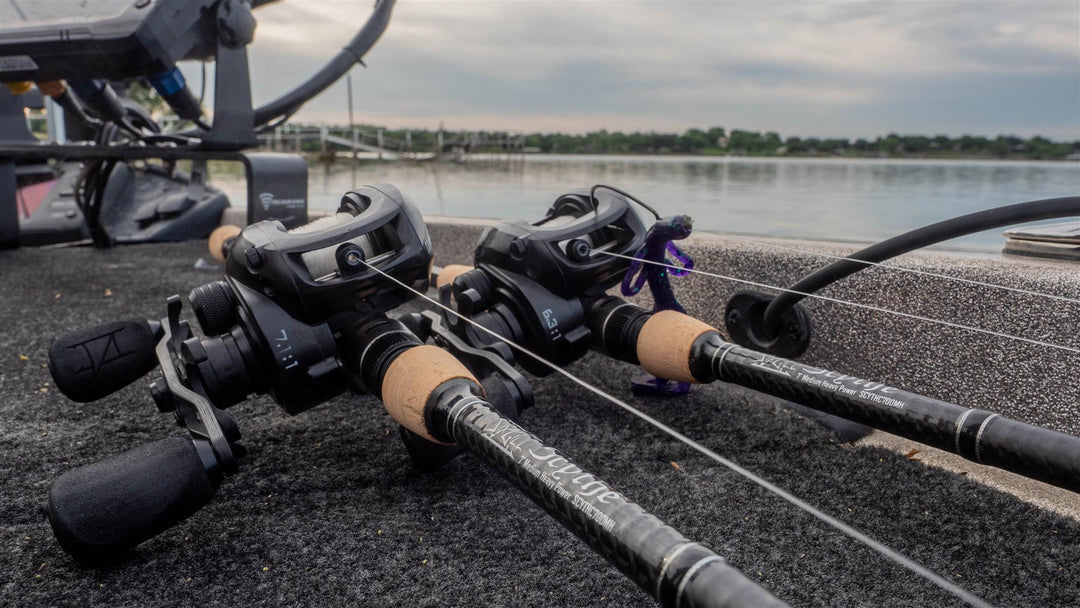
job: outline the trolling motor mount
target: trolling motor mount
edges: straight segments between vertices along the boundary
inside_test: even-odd
[[[350,41],[317,72],[281,96],[257,107],[253,105],[247,47],[255,39],[256,21],[252,11],[275,0],[12,0],[0,3],[0,86],[0,112],[0,150],[0,248],[92,237],[96,247],[114,243],[201,238],[213,228],[227,199],[194,177],[186,194],[171,186],[189,181],[172,170],[174,160],[226,160],[243,162],[248,185],[248,224],[264,219],[280,219],[291,227],[307,222],[307,165],[299,155],[241,152],[258,145],[258,133],[278,126],[362,61],[387,28],[396,0],[377,0],[372,13]],[[132,120],[123,91],[134,80],[154,89],[178,117],[191,123],[163,133]],[[41,182],[34,181],[52,159],[87,163],[86,176],[76,168],[74,206],[57,182],[43,202],[34,201],[25,221],[15,203],[22,190]],[[22,110],[44,94],[64,108],[69,143],[41,144],[28,134]],[[214,59],[213,113],[204,113],[201,95],[196,96],[177,64],[185,60],[208,61]],[[135,160],[163,160],[170,175],[145,178],[142,172],[131,173]],[[129,184],[134,181],[166,190],[173,200],[164,203]],[[82,218],[96,215],[106,206],[112,207],[105,225],[83,229]],[[35,175],[15,175],[15,165],[36,166]]]

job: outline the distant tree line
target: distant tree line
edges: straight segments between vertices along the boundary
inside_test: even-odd
[[[873,139],[781,137],[780,133],[737,130],[727,132],[721,126],[706,130],[690,129],[682,134],[649,132],[620,133],[602,130],[581,135],[565,134],[531,134],[526,136],[525,145],[544,152],[580,154],[682,154],[760,156],[835,156],[860,157],[970,158],[978,158],[1058,160],[1080,153],[1080,141],[1055,142],[1038,135],[1028,139],[1001,134],[995,138],[967,135],[952,137],[946,135],[928,136],[891,134]]]
[[[1060,160],[1080,157],[1080,141],[1058,142],[1039,136],[1029,138],[1007,135],[993,137],[965,135],[957,137],[889,134],[872,139],[782,137],[779,133],[713,127],[706,130],[692,128],[683,133],[639,132],[626,133],[603,130],[583,134],[535,133],[524,135],[524,147],[533,152],[569,154],[673,154],[751,156],[779,156],[949,158]],[[386,138],[401,142],[409,139],[413,150],[434,150],[438,131],[422,129],[390,129],[369,125],[357,125],[362,132],[372,133],[381,130]],[[443,131],[444,141],[460,141],[474,132]],[[316,142],[305,142],[305,147],[318,147]],[[335,126],[334,131],[347,130],[347,127]]]

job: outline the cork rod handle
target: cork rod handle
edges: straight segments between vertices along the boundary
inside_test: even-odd
[[[208,242],[208,250],[210,255],[215,259],[223,263],[226,261],[226,245],[231,244],[231,240],[235,238],[241,231],[241,227],[226,224],[218,227],[210,234]]]
[[[658,377],[681,382],[700,383],[691,373],[690,364],[691,352],[694,342],[705,333],[718,331],[704,322],[675,311],[661,311],[652,315],[644,324],[639,335],[636,346],[637,356],[643,368],[650,373]]]
[[[431,345],[421,345],[409,349],[398,356],[389,366],[382,382],[382,398],[386,410],[399,424],[430,441],[444,443],[434,438],[427,428],[425,417],[425,410],[433,393],[447,382],[464,379],[480,384],[467,368],[448,352]]]
[[[440,288],[445,285],[450,285],[460,275],[473,269],[471,266],[456,264],[451,264],[443,267],[436,278],[435,284],[436,288]]]

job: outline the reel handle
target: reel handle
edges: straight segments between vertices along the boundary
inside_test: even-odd
[[[56,385],[63,394],[74,401],[83,403],[97,400],[122,388],[142,377],[158,365],[154,346],[161,333],[160,325],[154,321],[120,321],[102,325],[65,335],[54,341],[49,350],[49,368]]]
[[[108,459],[68,471],[54,481],[49,491],[48,514],[53,531],[62,548],[80,563],[91,565],[105,563],[118,557],[125,551],[182,521],[209,502],[220,480],[220,475],[210,473],[217,465],[208,442],[186,437],[171,437],[130,450]]]

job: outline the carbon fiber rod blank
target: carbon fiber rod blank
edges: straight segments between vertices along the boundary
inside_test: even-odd
[[[480,398],[468,394],[442,399],[429,411],[429,420],[437,432],[454,441],[494,468],[545,511],[654,597],[664,607],[777,607],[786,605],[703,545],[692,541],[575,464],[557,450],[492,409]]]
[[[1080,438],[1041,427],[1006,418],[990,411],[964,407],[825,369],[763,354],[746,348],[726,343],[713,350],[715,364],[712,371],[718,379],[743,386],[798,403],[954,453],[977,463],[1000,468],[1080,493]]]
[[[667,379],[703,383],[718,379],[766,393],[960,455],[979,464],[993,466],[1080,493],[1080,437],[1009,419],[987,410],[967,408],[842,373],[765,354],[724,341],[719,333],[707,324],[672,310],[653,313],[613,296],[595,302],[589,312],[596,347],[621,360],[642,364],[646,371]]]
[[[693,542],[640,507],[501,414],[474,393],[481,385],[468,369],[445,350],[423,344],[397,322],[381,322],[358,329],[356,342],[346,355],[346,366],[358,373],[365,387],[382,401],[387,411],[399,424],[433,442],[458,444],[498,471],[540,507],[658,600],[661,606],[679,608],[787,607],[704,545]]]

